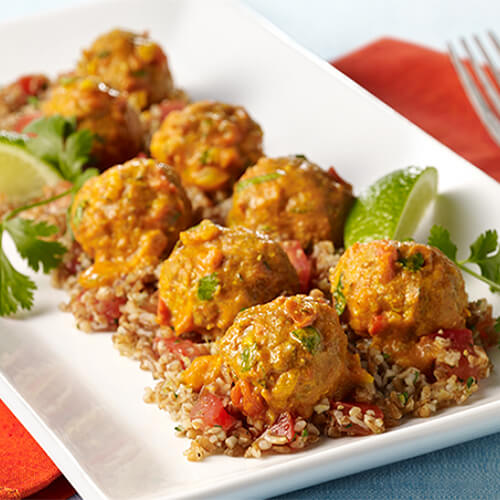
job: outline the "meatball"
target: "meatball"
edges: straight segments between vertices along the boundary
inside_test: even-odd
[[[102,35],[96,39],[89,49],[83,51],[83,55],[77,66],[76,73],[81,76],[96,76],[102,81],[124,94],[132,105],[139,109],[143,109],[168,97],[173,91],[173,83],[165,54],[159,45],[150,40],[147,33],[135,33],[119,29],[115,29]]]
[[[336,181],[338,177],[334,177],[306,159],[302,155],[277,158],[261,158],[256,165],[248,169],[235,186],[232,205],[227,221],[230,228],[239,225],[269,234],[272,238],[280,240],[298,240],[304,249],[309,249],[313,244],[323,240],[330,240],[337,246],[341,246],[343,241],[343,229],[345,220],[354,199],[350,185]]]
[[[260,126],[254,122],[242,107],[210,101],[204,101],[192,104],[179,111],[173,111],[167,115],[160,128],[153,136],[150,147],[152,156],[174,166],[179,171],[184,185],[195,186],[204,192],[211,193],[222,191],[228,193],[236,180],[248,166],[254,164],[262,155],[262,132]]]
[[[59,114],[66,117],[76,117],[78,129],[89,129],[94,135],[92,154],[98,165],[102,169],[130,159],[140,152],[143,144],[142,129],[138,113],[128,105],[127,101],[115,91],[96,79],[90,78],[79,79],[70,77],[61,79],[59,84],[53,88],[48,99],[42,104],[42,110],[45,115],[52,115]]]
[[[223,360],[229,367],[236,382],[231,394],[233,403],[250,417],[256,417],[266,407],[268,420],[273,421],[283,410],[307,418],[312,414],[314,406],[324,397],[340,400],[359,384],[371,382],[371,377],[361,368],[358,356],[349,353],[347,339],[334,309],[324,301],[303,295],[289,297],[279,297],[271,302],[250,308],[238,314],[234,322],[218,343]]]
[[[468,302],[463,279],[459,269],[438,249],[418,243],[379,240],[366,243],[357,243],[348,248],[330,274],[331,289],[338,313],[343,313],[351,328],[360,335],[376,337],[389,354],[406,350],[406,345],[419,337],[433,333],[441,329],[459,329],[465,326]]]
[[[118,275],[149,265],[155,265],[176,243],[180,231],[190,226],[191,220],[191,205],[180,182],[178,175],[173,168],[150,159],[134,159],[124,164],[113,167],[99,176],[89,179],[78,192],[72,205],[71,216],[71,227],[75,238],[89,256],[94,260],[94,265],[81,275],[80,282],[87,287],[97,286],[110,281]]]
[[[213,338],[221,335],[230,326],[238,312],[247,307],[271,300],[282,293],[297,293],[299,286],[298,275],[279,244],[263,236],[244,229],[233,230],[221,227],[205,219],[198,225],[180,234],[180,241],[169,257],[162,266],[159,284],[159,323],[172,325],[177,336],[188,332],[196,332]]]

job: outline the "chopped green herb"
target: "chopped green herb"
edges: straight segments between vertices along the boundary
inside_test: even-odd
[[[382,353],[383,355],[384,360],[388,361],[389,359],[390,361],[391,356],[390,358],[390,354],[384,352]]]
[[[494,326],[494,330],[496,333],[500,333],[500,315],[498,318],[497,316]]]
[[[140,69],[132,72],[132,76],[140,78],[145,76],[146,74],[146,70],[144,69]]]
[[[250,186],[259,184],[271,181],[276,179],[284,175],[284,172],[278,171],[268,173],[240,181],[236,185],[236,192],[240,192]]]
[[[62,77],[59,79],[59,83],[64,86],[70,85],[72,83],[78,79],[74,76],[70,77]]]
[[[396,261],[403,267],[410,271],[415,272],[421,269],[424,265],[425,261],[423,255],[419,252],[411,255],[407,258],[402,257]]]
[[[352,427],[352,425],[354,424],[350,423],[348,424],[343,427],[348,428]]]
[[[302,154],[296,154],[295,157],[299,159],[307,160],[306,156]]]
[[[97,55],[98,58],[105,58],[111,55],[111,51],[109,50],[101,50]]]
[[[174,396],[177,400],[178,396],[178,393],[174,393]]]
[[[407,392],[403,392],[398,395],[398,396],[400,400],[403,405],[406,405],[409,398],[408,394]]]
[[[269,270],[271,271],[272,269],[270,265],[266,260],[262,260],[263,265]]]
[[[244,279],[243,275],[239,272],[238,271],[237,276],[240,281],[244,281]],[[245,309],[244,307],[242,310]]]
[[[416,384],[419,378],[420,373],[418,372],[420,371],[416,371],[414,377],[414,384]]]
[[[78,227],[82,219],[85,209],[88,205],[88,200],[83,200],[83,201],[79,203],[75,210],[75,212],[73,218],[73,225],[77,227]]]
[[[240,356],[241,360],[241,372],[245,372],[249,371],[252,367],[254,363],[255,358],[257,351],[257,345],[254,341],[251,345],[245,346]]]
[[[217,288],[219,287],[220,283],[216,272],[215,272],[201,278],[198,283],[197,295],[199,300],[205,301],[212,300]]]
[[[219,424],[214,424],[213,427],[221,428],[223,427]]]
[[[182,426],[176,426],[175,425],[174,430],[178,432],[182,432],[183,430]]]
[[[297,329],[291,332],[292,336],[299,340],[301,343],[309,353],[314,354],[318,351],[321,344],[322,339],[321,335],[317,329],[312,326],[308,326],[306,327]]]
[[[200,163],[203,165],[209,164],[211,155],[211,150],[209,149],[207,149],[202,152],[200,156]]]
[[[309,433],[307,428],[305,428],[302,432],[302,437],[308,437]]]
[[[482,281],[489,285],[492,292],[500,293],[500,247],[498,244],[498,235],[496,230],[488,230],[478,236],[478,237],[470,246],[470,254],[468,258],[459,262],[456,257],[457,253],[457,247],[452,241],[449,231],[438,225],[434,225],[431,229],[428,240],[428,244],[439,249],[458,266],[461,270]],[[469,263],[478,265],[482,274],[473,271],[467,264]]]
[[[335,289],[332,295],[335,302],[335,307],[338,317],[342,315],[345,309],[346,305],[346,301],[345,297],[343,293],[343,289],[342,278],[343,274],[340,274],[339,280]]]
[[[39,101],[38,97],[34,96],[28,96],[27,100],[28,104],[29,104],[34,107],[37,108],[39,107]]]
[[[470,378],[469,376],[466,382],[467,387],[469,390],[471,386],[475,381],[474,377],[470,376]]]

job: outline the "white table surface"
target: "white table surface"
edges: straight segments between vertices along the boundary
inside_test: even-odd
[[[408,40],[439,49],[444,49],[447,41],[454,40],[463,35],[480,34],[492,28],[500,34],[500,0],[421,0],[417,2],[409,0],[244,0],[245,3],[259,12],[301,44],[325,59],[332,59],[344,54],[378,37],[387,36]],[[27,15],[32,16],[48,11],[96,0],[0,0],[0,21],[10,21]],[[320,498],[329,490],[312,488],[304,491],[290,494],[286,498]],[[396,465],[383,468],[383,475],[393,479],[388,482],[393,482],[399,472]],[[340,483],[336,481],[345,499],[343,487],[347,485],[351,493],[355,493],[350,482]],[[397,492],[389,485],[389,490],[379,492],[386,498]],[[467,445],[460,445],[458,454],[469,453]],[[383,498],[371,489],[370,498]],[[440,451],[427,456],[439,458]],[[377,477],[375,472],[368,480],[375,481]],[[414,498],[422,498],[415,492]],[[467,497],[452,495],[458,499]],[[75,495],[72,500],[81,498]]]

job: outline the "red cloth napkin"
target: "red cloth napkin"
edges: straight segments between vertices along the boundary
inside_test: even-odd
[[[415,124],[497,180],[500,180],[500,149],[491,139],[475,113],[464,92],[447,54],[402,41],[384,38],[332,62],[334,66]]]
[[[393,108],[436,138],[496,179],[500,180],[500,150],[488,136],[465,95],[447,55],[412,44],[392,39],[381,39],[331,63],[337,68]],[[0,498],[21,498],[43,489],[60,475],[57,468],[24,428],[0,401]],[[62,478],[50,485],[50,490],[39,491],[33,498],[67,499],[75,492]]]

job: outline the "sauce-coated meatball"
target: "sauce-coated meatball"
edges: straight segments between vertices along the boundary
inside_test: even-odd
[[[211,101],[193,103],[181,110],[169,113],[158,130],[153,136],[150,148],[152,156],[174,166],[179,171],[184,185],[197,187],[208,194],[215,191],[229,191],[236,180],[248,166],[254,164],[262,155],[262,131],[258,124],[253,121],[244,108]]]
[[[78,192],[72,205],[71,218],[71,225],[75,238],[80,244],[85,252],[94,260],[94,265],[80,276],[80,282],[87,287],[96,286],[109,281],[118,275],[144,266],[157,264],[160,260],[176,243],[180,231],[189,226],[191,222],[191,205],[180,182],[178,175],[173,168],[150,159],[134,159],[122,165],[118,165],[109,169],[99,176],[89,179]]]
[[[119,29],[115,29],[98,37],[89,48],[83,51],[83,55],[77,66],[77,74],[83,76],[95,76],[105,83],[123,93],[136,108],[143,109],[168,97],[173,91],[173,83],[166,56],[161,47],[150,39],[147,33],[135,33]]]
[[[231,227],[239,225],[264,232],[277,240],[298,240],[305,250],[312,244],[324,240],[333,241],[336,246],[342,246],[344,221],[353,201],[352,191],[349,185],[338,182],[329,174],[303,157],[290,156],[278,158],[261,158],[256,165],[248,169],[235,186],[232,208],[228,217],[228,225]]]
[[[221,227],[206,220],[200,224],[180,234],[180,242],[162,266],[159,285],[159,322],[173,326],[177,335],[188,332],[197,332],[214,337],[220,336],[232,323],[236,314],[244,308],[271,300],[282,293],[296,293],[299,287],[298,276],[280,245],[264,236],[243,229],[233,230]]]
[[[398,359],[419,337],[434,333],[441,329],[459,329],[465,326],[468,302],[463,279],[459,269],[438,249],[418,243],[378,240],[367,243],[357,243],[348,248],[330,274],[332,295],[338,312],[343,313],[351,328],[360,335],[373,336],[386,352]]]
[[[98,163],[98,167],[105,168],[120,163],[134,157],[142,148],[143,143],[142,128],[138,114],[118,92],[93,78],[66,78],[61,80],[59,84],[52,88],[49,98],[42,104],[42,110],[45,115],[52,115],[59,114],[66,117],[76,117],[78,129],[89,129],[94,135],[92,155]]]
[[[312,414],[314,406],[324,397],[342,399],[357,385],[371,381],[371,377],[361,368],[359,358],[348,351],[347,337],[341,327],[335,310],[324,301],[303,295],[280,297],[268,303],[250,308],[238,314],[233,324],[219,341],[219,347],[224,361],[230,368],[236,382],[232,392],[232,402],[248,416],[255,417],[266,407],[268,420],[272,420],[284,410],[307,418]]]

